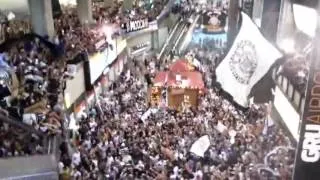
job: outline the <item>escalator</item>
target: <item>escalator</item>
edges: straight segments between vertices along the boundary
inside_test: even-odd
[[[183,20],[181,21],[180,21],[177,28],[175,32],[174,31],[172,37],[169,41],[166,47],[165,48],[163,53],[165,57],[166,56],[170,54],[170,53],[175,51],[175,45],[177,41],[178,41],[180,37],[181,39],[181,35],[185,30],[188,26],[188,22],[187,22]]]
[[[188,34],[193,31],[194,28],[197,23],[197,21],[199,18],[199,16],[194,14],[193,14],[188,17],[182,20],[178,23],[176,28],[170,36],[167,43],[166,44],[160,54],[159,59],[166,57],[170,55],[174,55],[173,56],[182,54],[180,52],[180,51],[183,47]]]
[[[185,19],[181,19],[174,28],[172,32],[169,36],[158,57],[158,59],[162,59],[169,55],[174,51],[174,47],[179,38],[181,38],[181,34],[188,28],[189,24],[189,22],[187,18]]]
[[[4,158],[0,158],[0,179],[17,179],[35,180],[39,179],[53,180],[58,179],[57,162],[56,158],[58,151],[58,136],[48,136],[41,132],[26,124],[11,117],[0,115],[0,121],[2,126],[7,128],[7,132],[12,133],[13,135],[10,141],[15,140],[19,140],[17,141],[23,148],[26,144],[22,142],[31,142],[29,138],[36,137],[37,140],[43,147],[41,155],[35,155],[38,153],[32,153],[29,156],[25,155],[21,157],[11,157],[5,156]],[[33,147],[32,145],[28,144],[29,149]],[[9,136],[8,135],[4,129],[5,135]]]
[[[183,55],[188,45],[191,41],[192,39],[192,35],[194,30],[198,24],[198,22],[200,17],[201,16],[197,15],[193,17],[191,23],[189,27],[184,33],[183,38],[181,38],[179,42],[176,43],[178,43],[176,48],[177,52],[181,55],[182,53]]]

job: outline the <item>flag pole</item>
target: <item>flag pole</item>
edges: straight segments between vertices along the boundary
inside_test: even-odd
[[[230,49],[235,38],[237,34],[237,30],[239,15],[239,0],[230,0],[229,4],[228,17],[228,26],[227,41],[227,45],[228,49]]]
[[[320,176],[320,147],[319,143],[320,135],[320,17],[319,19],[320,11],[320,7],[318,4],[317,15],[317,25],[315,37],[313,40],[313,48],[311,57],[310,61],[309,74],[306,90],[304,107],[301,122],[298,146],[297,145],[293,176],[293,180],[318,180]]]

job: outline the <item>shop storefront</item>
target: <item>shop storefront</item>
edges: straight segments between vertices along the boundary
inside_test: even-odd
[[[79,63],[75,65],[71,65],[73,66],[73,78],[66,81],[66,88],[64,92],[64,103],[67,114],[70,114],[74,112],[74,107],[78,106],[81,100],[84,100],[85,88],[85,84],[84,67],[84,63]]]
[[[127,61],[127,53],[126,49],[127,47],[127,43],[126,39],[120,38],[118,38],[117,41],[117,56],[115,60],[106,68],[104,70],[101,76],[100,77],[99,82],[102,88],[101,87],[102,91],[103,91],[108,88],[111,83],[117,80],[118,75],[122,72],[123,68]]]
[[[152,33],[151,32],[131,38],[127,40],[128,52],[129,56],[131,57],[135,57],[140,56],[144,53],[149,51],[152,47]]]
[[[109,40],[109,46],[104,50],[90,57],[88,62],[86,62],[85,70],[85,74],[89,74],[89,76],[85,76],[85,85],[87,93],[86,98],[87,104],[90,106],[94,104],[98,96],[105,92],[111,83],[117,80],[117,78],[120,74],[123,69],[124,65],[126,61],[127,53],[126,51],[127,43],[126,39],[120,37],[118,38]]]
[[[81,60],[80,63],[75,63],[70,66],[70,73],[72,73],[72,79],[67,80],[66,88],[64,92],[65,106],[69,120],[79,119],[88,109],[90,107],[96,102],[97,96],[104,92],[105,89],[109,86],[111,82],[115,81],[117,77],[121,72],[126,62],[127,54],[126,47],[127,49],[127,43],[126,39],[120,37],[116,39],[110,38],[109,37],[107,41],[108,45],[98,53],[91,55],[87,57],[82,57],[88,59],[88,61]]]
[[[105,75],[109,81],[109,83],[111,83],[117,80],[118,76],[120,75],[123,70],[125,63],[126,65],[127,59],[127,54],[124,50],[121,54],[119,54],[116,60],[110,67]]]

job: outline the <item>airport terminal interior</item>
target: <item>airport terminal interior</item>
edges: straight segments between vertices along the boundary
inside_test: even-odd
[[[320,7],[317,0],[0,0],[0,180],[291,180],[320,180],[320,52]]]

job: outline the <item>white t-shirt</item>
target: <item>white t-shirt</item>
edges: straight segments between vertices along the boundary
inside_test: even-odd
[[[90,127],[92,132],[94,131],[96,126],[97,126],[97,123],[95,121],[91,121],[89,124]]]
[[[73,165],[77,166],[81,163],[81,159],[80,152],[76,152],[74,153],[73,153],[72,157],[72,161]]]

